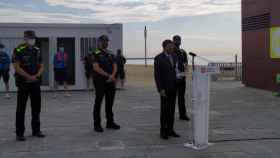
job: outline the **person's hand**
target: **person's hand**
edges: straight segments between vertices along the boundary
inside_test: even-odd
[[[41,76],[40,74],[39,74],[37,74],[35,75],[38,80]]]
[[[116,82],[116,79],[114,75],[110,75],[109,78],[109,80],[114,82],[115,80]]]
[[[37,81],[38,79],[36,75],[32,75],[34,76],[28,76],[27,79],[28,81],[33,82]]]
[[[106,82],[110,83],[111,82],[115,82],[116,80],[115,76],[113,75],[107,75],[109,76],[107,81]]]
[[[165,90],[161,90],[160,93],[161,98],[162,97],[166,97],[166,93]]]

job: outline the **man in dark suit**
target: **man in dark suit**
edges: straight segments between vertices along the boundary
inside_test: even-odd
[[[154,66],[154,74],[155,80],[157,87],[158,92],[160,93],[161,99],[161,112],[160,117],[161,127],[160,132],[162,140],[163,139],[168,139],[169,136],[174,137],[180,137],[174,130],[174,116],[175,112],[176,94],[176,72],[175,67],[178,60],[176,55],[175,54],[175,47],[174,43],[170,40],[165,40],[162,45],[163,47],[163,52],[161,53],[155,57]]]

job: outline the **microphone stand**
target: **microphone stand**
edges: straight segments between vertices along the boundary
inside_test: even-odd
[[[197,55],[195,53],[191,52],[188,54],[192,56],[192,67],[194,73],[195,67],[195,58]]]
[[[193,94],[192,96],[193,92],[193,85],[192,85],[194,80],[194,76],[193,75],[195,71],[195,58],[197,55],[195,53],[191,52],[189,54],[192,58],[192,81],[190,89],[191,87],[191,107],[190,105],[191,109],[192,109],[193,99]],[[192,117],[192,120],[190,124],[191,129],[192,133],[191,136],[192,134],[191,138],[192,136],[191,140],[192,138],[191,142],[193,146],[195,142],[194,141],[194,132],[192,128],[194,128],[193,125],[193,118],[195,117]],[[194,112],[193,111],[193,110],[190,111]]]

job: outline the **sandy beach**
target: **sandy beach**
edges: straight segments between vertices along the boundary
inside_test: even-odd
[[[129,86],[135,86],[148,87],[155,86],[154,77],[153,79],[154,68],[153,66],[149,66],[145,67],[144,65],[126,65],[126,75],[127,79],[126,80],[126,84]]]
[[[154,86],[155,88],[154,73],[154,68],[152,65],[148,65],[146,68],[144,65],[126,65],[126,74],[127,78],[126,83],[128,86],[135,86],[140,87],[138,86],[145,87],[149,87]],[[188,67],[189,71],[187,73],[187,78],[188,80],[191,75],[191,67]]]

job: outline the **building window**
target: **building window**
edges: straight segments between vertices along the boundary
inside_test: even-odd
[[[96,38],[86,37],[82,37],[80,42],[81,44],[81,57],[79,57],[83,60],[92,49],[92,51],[95,50],[97,47],[97,42]]]

